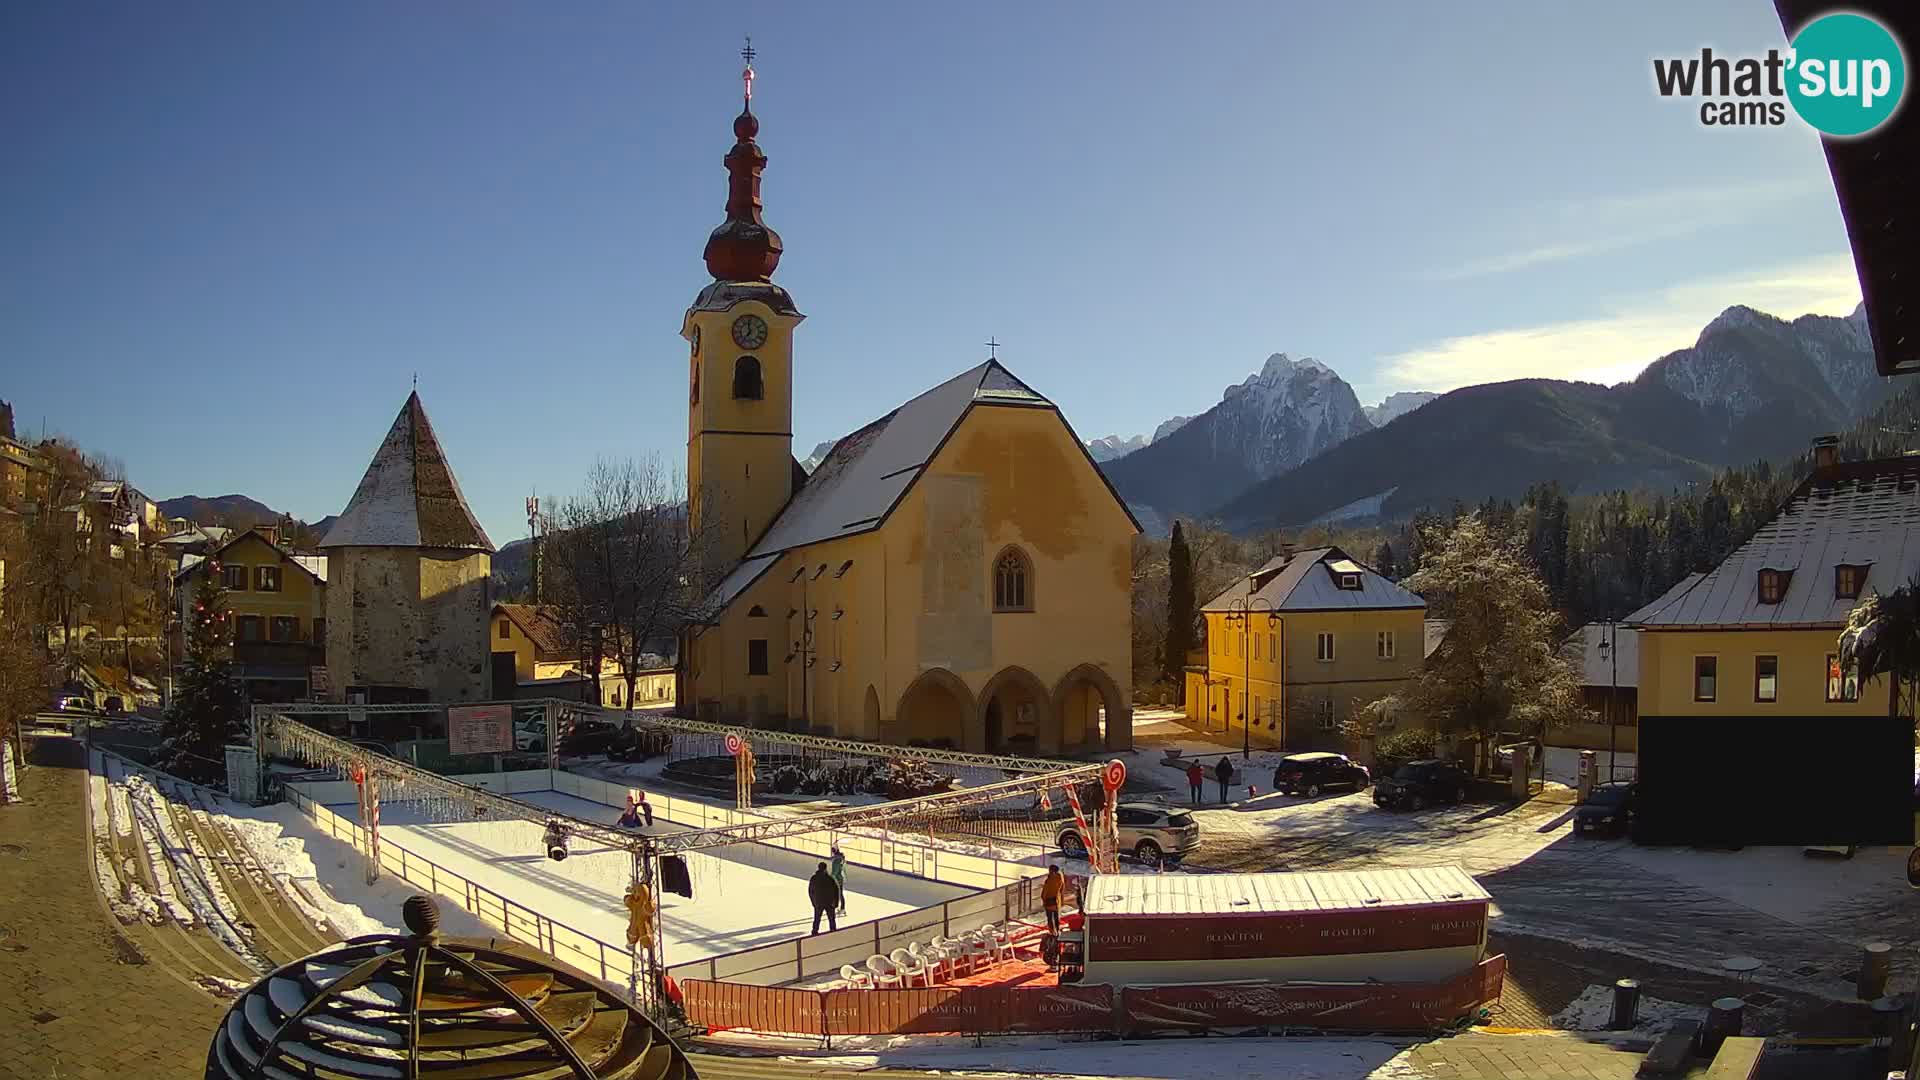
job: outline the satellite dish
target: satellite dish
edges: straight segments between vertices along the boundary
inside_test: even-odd
[[[1920,846],[1917,846],[1910,854],[1907,864],[1907,879],[1911,887],[1920,889]]]

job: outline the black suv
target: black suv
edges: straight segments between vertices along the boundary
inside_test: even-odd
[[[571,755],[583,755],[605,753],[621,732],[614,724],[602,720],[582,719],[573,724],[570,730],[559,739],[558,752]]]
[[[1342,754],[1331,752],[1310,752],[1290,755],[1281,760],[1275,771],[1274,788],[1288,795],[1304,794],[1309,797],[1318,797],[1325,789],[1348,788],[1357,791],[1365,788],[1372,782],[1369,770]]]
[[[1576,807],[1573,820],[1573,830],[1576,835],[1611,836],[1623,835],[1630,831],[1635,811],[1634,801],[1635,785],[1629,782],[1610,782],[1595,786],[1585,802]]]
[[[1465,770],[1455,764],[1434,759],[1424,759],[1409,762],[1399,767],[1391,777],[1378,781],[1374,793],[1374,802],[1382,808],[1420,810],[1432,804],[1464,802],[1472,779]]]

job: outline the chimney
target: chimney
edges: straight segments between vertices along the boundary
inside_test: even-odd
[[[1824,435],[1812,440],[1811,449],[1815,471],[1831,468],[1837,463],[1837,457],[1839,438],[1833,435]]]

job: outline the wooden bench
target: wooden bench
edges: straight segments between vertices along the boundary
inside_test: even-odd
[[[1653,1046],[1645,1055],[1636,1073],[1640,1077],[1660,1077],[1680,1074],[1687,1069],[1701,1026],[1699,1022],[1689,1020],[1676,1022],[1673,1027],[1657,1038]]]
[[[1766,1047],[1766,1039],[1758,1037],[1728,1037],[1723,1042],[1705,1074],[1705,1080],[1749,1080],[1758,1074],[1760,1062]]]

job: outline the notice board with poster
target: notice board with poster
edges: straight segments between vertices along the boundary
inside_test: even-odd
[[[511,753],[513,749],[512,722],[512,706],[504,704],[455,707],[448,708],[449,752],[453,755]]]

